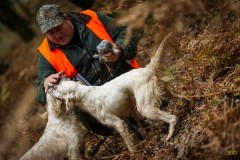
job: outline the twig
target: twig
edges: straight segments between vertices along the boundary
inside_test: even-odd
[[[119,154],[110,156],[100,157],[100,159],[107,159],[117,157],[125,154],[126,153],[123,153]],[[143,150],[139,150],[131,152],[130,154],[132,154],[144,151],[146,149],[141,149]]]
[[[108,65],[104,60],[103,62],[107,68],[108,71],[113,78],[112,70],[114,70],[110,67]]]
[[[92,158],[94,155],[98,150],[101,145],[103,145],[106,150],[110,153],[115,154],[114,152],[107,147],[104,143],[105,142],[107,138],[105,137],[102,139],[101,139],[96,135],[94,133],[94,135],[99,141],[93,151],[90,155]]]
[[[102,139],[100,139],[95,135],[98,139],[99,141],[95,147],[94,146],[94,150],[90,153],[90,155],[92,158],[96,152],[97,152],[99,148],[104,142],[106,138]]]
[[[236,89],[238,90],[228,91],[230,90],[216,92],[214,93],[202,95],[186,96],[189,98],[196,98],[209,97],[222,94],[227,93],[231,93],[229,92],[234,93],[240,92],[240,89]]]
[[[235,74],[237,70],[235,67],[235,70],[231,73],[223,80],[222,84],[226,82],[233,74],[234,76],[234,72]]]

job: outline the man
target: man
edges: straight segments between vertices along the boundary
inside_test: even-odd
[[[63,74],[73,79],[79,79],[86,81],[86,84],[90,85],[101,85],[126,72],[138,66],[134,58],[137,51],[136,40],[133,36],[129,42],[125,45],[126,26],[116,25],[111,18],[99,12],[96,12],[89,10],[84,11],[80,13],[63,13],[60,9],[59,5],[55,4],[50,4],[48,5],[43,5],[38,11],[36,18],[42,33],[46,35],[46,37],[38,48],[39,53],[38,66],[38,77],[37,81],[38,85],[38,101],[45,106],[46,100],[46,93],[48,89],[58,82]],[[100,124],[94,118],[82,111],[77,111],[80,116],[78,116],[86,127],[98,134],[105,135],[109,135],[112,131],[108,128]],[[110,41],[116,51],[118,49],[118,54],[111,52],[105,53],[101,55],[97,52],[97,46],[105,39]],[[99,56],[101,56],[104,62],[99,61]],[[129,59],[131,63],[126,63]]]

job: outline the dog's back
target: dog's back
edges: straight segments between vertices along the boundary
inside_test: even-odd
[[[142,92],[146,92],[148,90],[152,90],[148,92],[152,92],[150,93],[152,94],[153,89],[155,93],[159,95],[156,97],[162,98],[163,93],[162,92],[164,89],[165,85],[165,81],[162,80],[161,77],[158,77],[159,71],[161,72],[163,67],[164,67],[165,61],[164,63],[166,56],[167,52],[163,52],[164,46],[166,42],[173,34],[174,33],[170,33],[163,39],[157,51],[152,57],[150,63],[144,68],[142,68],[134,69],[126,73],[125,73],[109,82],[108,82],[103,85],[99,87],[98,93],[101,92],[100,90],[105,93],[109,91],[109,95],[110,93],[113,97],[116,91],[116,97],[122,97],[118,94],[123,93],[125,93],[123,94],[129,93],[128,97],[132,95],[132,94],[137,95]],[[94,95],[96,95],[95,92]]]

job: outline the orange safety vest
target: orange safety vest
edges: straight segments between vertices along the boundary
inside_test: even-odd
[[[61,50],[57,48],[53,48],[52,51],[49,48],[48,42],[47,38],[45,38],[38,48],[38,50],[51,64],[55,69],[57,72],[64,71],[65,74],[70,78],[74,78],[78,73],[77,71],[69,61],[65,55]],[[93,11],[89,10],[84,10],[86,11],[80,12],[82,13],[90,16],[91,17],[89,21],[87,22],[86,26],[98,36],[100,40],[105,40],[105,39],[111,42],[113,42],[112,38],[110,36],[107,32],[104,26],[98,18],[97,14]],[[138,68],[140,67],[136,59],[132,59],[130,63],[130,65],[134,68]]]

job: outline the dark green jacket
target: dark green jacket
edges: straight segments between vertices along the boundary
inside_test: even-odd
[[[71,21],[74,25],[75,31],[75,37],[76,35],[79,42],[71,43],[66,46],[58,46],[54,44],[49,41],[49,45],[51,49],[56,47],[61,49],[72,64],[78,72],[84,76],[92,85],[101,85],[126,72],[132,69],[129,64],[124,61],[132,59],[136,56],[137,48],[137,42],[135,37],[133,36],[127,44],[125,44],[126,27],[121,25],[116,25],[111,18],[99,12],[96,12],[100,21],[101,21],[107,31],[117,45],[122,48],[124,52],[123,55],[118,62],[110,66],[113,70],[112,72],[113,76],[112,77],[105,65],[99,62],[98,54],[96,51],[97,46],[101,41],[90,29],[85,26],[90,17],[79,13],[69,13]],[[42,54],[39,54],[38,65],[38,77],[37,81],[38,87],[38,101],[45,106],[46,102],[46,97],[43,86],[43,82],[45,78],[52,74],[56,73],[56,71],[53,67],[45,58]]]

